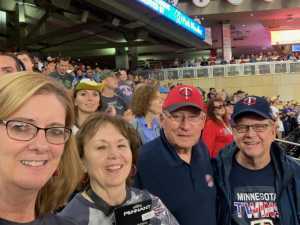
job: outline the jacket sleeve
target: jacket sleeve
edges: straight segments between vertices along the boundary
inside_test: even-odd
[[[214,156],[213,155],[214,145],[215,145],[216,131],[214,124],[209,121],[207,121],[203,130],[202,139],[203,141],[206,145],[208,149],[210,157]]]

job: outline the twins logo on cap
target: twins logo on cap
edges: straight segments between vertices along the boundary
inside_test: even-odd
[[[179,94],[184,97],[185,97],[186,101],[187,100],[192,96],[192,89],[188,87],[183,87],[179,89]]]
[[[249,106],[251,105],[255,105],[256,103],[256,98],[254,97],[248,97],[244,99],[243,102],[245,104]]]

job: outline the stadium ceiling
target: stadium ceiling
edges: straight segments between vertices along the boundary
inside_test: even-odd
[[[184,32],[180,27],[163,18],[135,1],[120,0],[18,0],[0,0],[0,49],[5,50],[26,50],[48,54],[54,54],[76,56],[92,56],[110,54],[115,48],[134,47],[139,47],[144,48],[148,47],[161,46],[171,52],[189,49],[204,49],[210,47],[205,42],[188,32]]]

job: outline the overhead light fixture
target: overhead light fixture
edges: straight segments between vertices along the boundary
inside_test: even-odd
[[[230,4],[235,5],[239,5],[244,1],[242,0],[227,0]]]
[[[120,24],[120,19],[114,17],[112,21],[112,25],[115,25],[113,26],[118,27]]]
[[[194,5],[198,7],[204,7],[208,5],[210,1],[211,0],[193,0]]]

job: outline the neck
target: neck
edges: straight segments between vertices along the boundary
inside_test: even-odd
[[[105,188],[100,186],[96,183],[92,181],[91,181],[90,185],[91,185],[92,190],[108,204],[111,206],[119,205],[123,203],[126,198],[126,186],[125,182],[123,185],[117,187],[109,188]]]
[[[145,120],[147,124],[148,129],[149,128],[152,128],[152,125],[153,119],[157,116],[151,112],[147,112],[145,116]]]
[[[270,163],[271,159],[270,154],[268,154],[264,157],[254,158],[249,157],[239,151],[238,153],[237,151],[236,158],[237,162],[244,167],[251,170],[258,170],[262,169],[268,165]]]
[[[1,187],[0,198],[0,218],[11,221],[24,223],[33,221],[35,218],[35,204],[37,196],[37,192],[20,190],[19,188],[6,188]]]
[[[112,89],[107,87],[105,88],[104,88],[101,94],[106,97],[113,97],[115,95],[115,91]]]
[[[219,115],[216,115],[216,117],[220,122],[224,123],[223,117]]]
[[[88,117],[89,115],[90,117],[91,113],[86,113],[79,110],[78,111],[78,120],[77,121],[79,128]]]
[[[191,157],[192,149],[176,149],[176,151],[179,157],[184,161],[189,164],[191,160]]]

